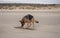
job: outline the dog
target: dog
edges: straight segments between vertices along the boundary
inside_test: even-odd
[[[33,25],[33,29],[34,27],[34,22],[39,23],[36,19],[35,21],[35,19],[31,14],[29,14],[25,15],[21,20],[18,21],[21,23],[21,27],[22,29],[26,22],[27,23],[27,27],[28,29],[31,25],[32,23]]]

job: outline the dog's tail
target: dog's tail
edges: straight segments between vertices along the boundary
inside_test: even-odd
[[[39,23],[39,21],[35,20],[35,23]]]

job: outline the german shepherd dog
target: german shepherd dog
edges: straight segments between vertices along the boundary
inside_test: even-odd
[[[34,29],[34,22],[39,23],[39,22],[35,20],[35,19],[32,15],[28,14],[29,15],[25,15],[21,20],[18,21],[21,23],[21,29],[25,24],[26,23],[27,23],[27,27],[28,29],[31,25],[32,22],[33,26]]]

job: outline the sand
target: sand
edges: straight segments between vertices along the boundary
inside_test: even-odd
[[[0,38],[60,38],[60,11],[54,11],[56,10],[52,11],[54,10],[48,11],[47,10],[45,11],[41,10],[43,11],[36,11],[38,10],[32,11],[34,10],[30,11],[32,10],[27,11],[26,9],[26,11],[24,10],[20,11],[22,10],[18,11],[10,11],[4,10],[6,11],[1,10],[3,11],[0,10]],[[35,23],[35,30],[23,29],[19,28],[21,25],[19,22],[20,19],[23,19],[21,18],[27,14],[30,14],[34,16],[37,21],[38,19],[39,23],[37,23],[39,24]],[[26,27],[25,25],[24,27]],[[16,27],[17,27],[17,28],[16,29]]]

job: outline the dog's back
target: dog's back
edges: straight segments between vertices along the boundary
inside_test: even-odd
[[[29,14],[23,17],[24,20],[25,18],[30,20],[34,17],[33,16]]]

